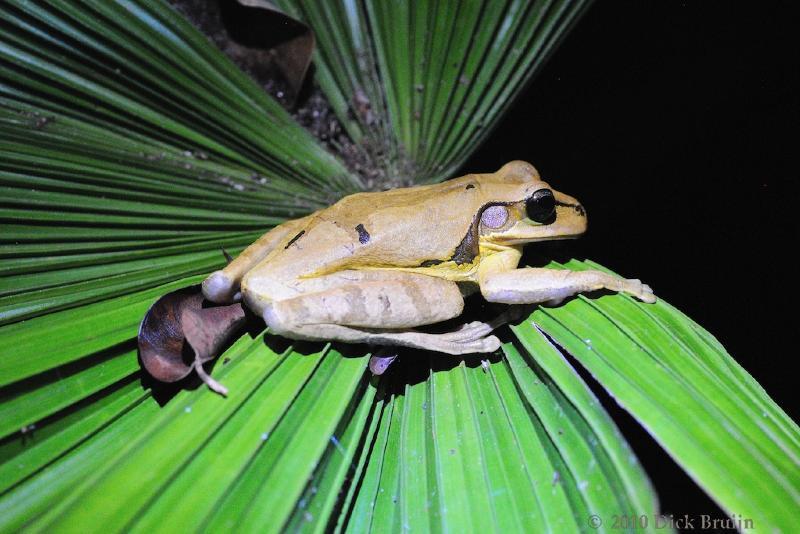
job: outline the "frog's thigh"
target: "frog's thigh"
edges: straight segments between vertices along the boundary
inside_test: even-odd
[[[302,333],[320,338],[318,325],[338,325],[374,329],[405,329],[446,320],[460,315],[464,305],[460,290],[454,282],[414,273],[346,271],[308,282],[308,287],[312,292],[270,303],[264,309],[264,319],[276,333]],[[313,291],[321,286],[328,288]]]
[[[263,235],[243,251],[223,269],[214,272],[203,281],[202,288],[204,295],[210,301],[221,304],[225,304],[241,300],[240,284],[245,274],[262,260],[290,235],[295,233],[304,227],[313,216],[311,215],[303,218],[286,222],[274,228]]]
[[[651,289],[639,280],[621,278],[599,271],[576,271],[541,268],[524,268],[485,274],[481,280],[481,291],[486,301],[511,304],[556,303],[575,294],[602,289],[628,293],[646,302],[655,302],[655,297]]]

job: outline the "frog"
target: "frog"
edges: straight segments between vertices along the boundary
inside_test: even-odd
[[[513,305],[556,305],[577,294],[601,290],[626,293],[648,304],[657,301],[651,288],[637,279],[625,279],[602,271],[520,266],[524,246],[538,242],[577,238],[587,231],[587,212],[578,200],[549,186],[530,162],[511,161],[492,173],[475,173],[434,184],[349,195],[326,208],[272,228],[220,270],[213,272],[201,283],[204,298],[219,305],[242,301],[252,312],[263,318],[271,333],[298,340],[362,343],[386,347],[409,347],[453,355],[497,352],[502,342],[492,332],[505,321],[503,317],[488,321],[472,321],[445,333],[420,332],[418,328],[455,319],[463,313],[465,297],[478,292],[487,302]]]

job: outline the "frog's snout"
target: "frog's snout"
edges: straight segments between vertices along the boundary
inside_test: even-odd
[[[575,198],[555,190],[554,194],[556,203],[556,224],[561,230],[562,235],[567,236],[578,236],[586,231],[588,220],[586,211],[582,204]]]

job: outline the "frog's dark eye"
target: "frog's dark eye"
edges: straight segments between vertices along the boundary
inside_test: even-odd
[[[544,223],[550,220],[554,214],[555,206],[555,199],[551,190],[547,189],[540,189],[533,194],[530,198],[526,200],[526,211],[529,218],[535,222]]]

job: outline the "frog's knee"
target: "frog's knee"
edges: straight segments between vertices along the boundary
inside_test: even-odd
[[[264,305],[261,314],[269,329],[269,333],[296,340],[315,341],[326,341],[337,340],[351,343],[364,341],[368,340],[370,334],[358,330],[335,324],[319,323],[317,318],[309,314],[306,308],[296,302],[286,301],[274,301]]]
[[[261,310],[262,316],[271,333],[287,337],[292,337],[291,334],[297,330],[299,325],[291,313],[286,313],[290,310],[280,302],[272,302],[264,305]]]
[[[226,275],[224,271],[218,270],[213,273],[202,282],[202,291],[206,299],[212,302],[220,304],[227,304],[241,300],[241,294],[239,290],[239,284]]]
[[[457,284],[430,277],[424,277],[411,284],[405,286],[406,293],[409,297],[411,305],[420,319],[425,318],[418,324],[429,324],[447,320],[459,316],[464,310],[464,298]]]

